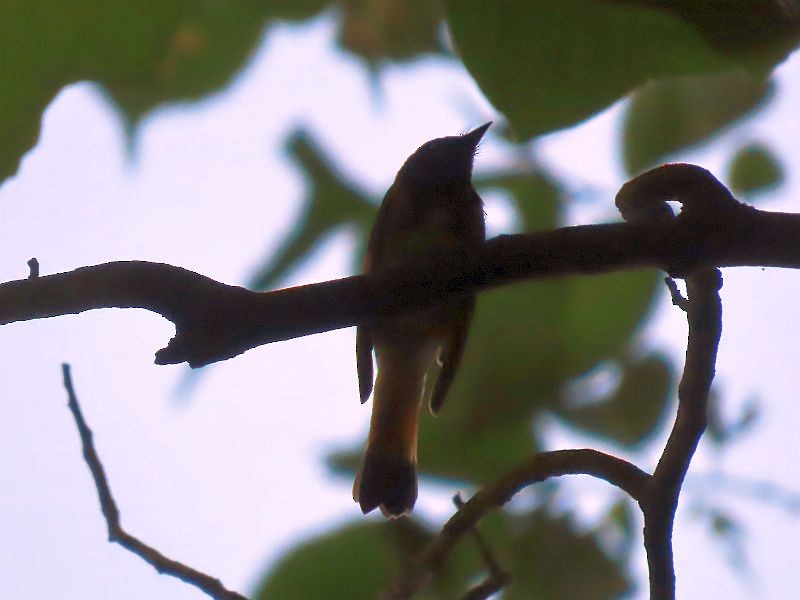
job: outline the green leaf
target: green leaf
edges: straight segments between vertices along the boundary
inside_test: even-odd
[[[508,533],[512,547],[513,566],[509,569],[513,577],[511,586],[503,595],[504,600],[539,598],[564,598],[577,599],[590,598],[596,600],[615,599],[633,591],[634,585],[621,564],[623,557],[619,557],[619,562],[613,560],[602,550],[593,534],[577,532],[566,516],[552,517],[539,510],[529,516],[518,518]]]
[[[422,54],[441,52],[440,30],[442,23],[442,12],[439,3],[428,0],[341,0],[342,7],[338,40],[340,47],[362,57],[372,66],[384,60],[404,61]]]
[[[785,173],[777,157],[765,145],[752,143],[739,149],[732,159],[728,168],[728,180],[730,187],[734,193],[750,196],[773,189],[781,185],[785,178]]]
[[[630,0],[623,2],[588,0],[542,0],[535,2],[517,0],[495,3],[445,0],[446,14],[452,37],[464,63],[488,99],[508,117],[518,136],[525,139],[577,123],[604,109],[644,83],[665,77],[746,69],[763,78],[797,46],[800,36],[794,20],[777,2],[741,0],[714,3],[679,0],[666,3],[656,0]]]
[[[687,147],[701,143],[720,130],[764,105],[773,90],[769,82],[741,71],[724,73],[687,76],[653,82],[644,86],[634,93],[627,108],[623,129],[623,160],[628,174],[634,174],[664,161],[665,157]]]
[[[446,16],[456,46],[465,65],[489,100],[508,117],[517,134],[523,139],[572,125],[596,113],[648,80],[666,76],[727,70],[736,64],[734,60],[708,43],[697,26],[651,5],[631,2],[600,2],[596,0],[510,0],[494,3],[445,0]]]
[[[559,362],[568,366],[562,371],[569,377],[582,373],[602,360],[620,354],[649,311],[657,294],[661,289],[663,278],[655,271],[633,271],[625,273],[615,273],[598,276],[584,276],[567,279],[563,283],[566,289],[563,298],[563,332],[566,337],[561,342]]]
[[[359,521],[301,544],[287,554],[266,574],[253,595],[254,600],[338,600],[376,598],[398,572],[409,560],[418,556],[433,536],[433,532],[415,518],[405,518],[394,521]],[[455,598],[467,585],[468,573],[477,569],[477,553],[466,544],[461,544],[452,555],[445,568],[434,577],[431,587],[418,597],[430,599]]]
[[[266,577],[253,595],[254,599],[315,600],[323,598],[348,600],[352,598],[375,598],[393,574],[398,565],[390,537],[381,534],[380,524],[373,522],[362,522],[330,533],[305,543],[285,555]]]
[[[652,273],[638,272],[530,283],[489,291],[481,295],[460,373],[449,401],[469,412],[466,423],[488,423],[495,420],[515,421],[524,415],[531,416],[536,408],[552,407],[557,400],[555,392],[569,379],[578,375],[602,360],[620,352],[649,309],[657,279]]]
[[[611,439],[618,443],[629,446],[639,445],[660,429],[668,413],[668,408],[672,405],[674,372],[667,358],[655,353],[633,362],[623,361],[619,366],[621,370],[621,380],[617,389],[604,398],[596,399],[566,408],[561,413],[571,424],[588,431]]]
[[[225,86],[248,59],[268,22],[277,18],[306,18],[318,12],[325,4],[319,0],[263,3],[255,0],[243,0],[235,3],[142,0],[134,3],[111,0],[74,0],[68,3],[57,0],[8,0],[0,5],[0,180],[16,172],[21,157],[37,142],[42,111],[62,87],[75,81],[92,80],[103,85],[132,122],[159,104],[198,98]]]
[[[620,494],[620,500],[613,504],[597,531],[597,538],[602,541],[605,548],[612,556],[621,557],[629,556],[640,535],[639,524],[639,514],[638,505],[629,497],[625,494]]]
[[[546,172],[541,170],[529,172],[504,171],[488,174],[479,174],[473,177],[473,184],[479,192],[498,189],[510,195],[516,209],[524,231],[539,229],[547,229],[556,227],[561,213],[562,193],[559,184]]]
[[[332,234],[343,226],[351,225],[363,244],[377,209],[377,201],[358,190],[350,183],[344,180],[307,132],[300,130],[291,135],[287,144],[287,152],[307,179],[308,189],[303,213],[277,252],[270,256],[254,277],[251,286],[260,289],[272,287],[278,279],[285,276]]]

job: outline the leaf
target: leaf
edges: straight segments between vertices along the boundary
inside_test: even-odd
[[[701,143],[730,124],[763,106],[772,95],[773,87],[769,82],[740,71],[707,75],[693,75],[652,82],[644,86],[634,93],[627,108],[623,128],[623,159],[627,172],[632,175],[664,161],[665,157],[687,147]]]
[[[530,172],[512,170],[489,174],[479,174],[473,177],[473,184],[479,193],[488,190],[499,189],[509,194],[512,198],[521,222],[522,230],[546,229],[556,227],[561,212],[562,194],[559,183],[554,180],[550,174],[542,170],[534,170]]]
[[[605,358],[619,354],[628,342],[651,308],[657,293],[661,291],[662,279],[656,271],[635,271],[624,273],[615,273],[598,276],[586,276],[570,278],[563,282],[566,288],[563,311],[563,331],[566,337],[561,343],[562,353],[558,360],[569,367],[563,370],[567,376],[572,377],[592,367]]]
[[[21,158],[38,140],[42,111],[63,86],[76,81],[89,80],[102,84],[122,109],[131,123],[159,104],[199,98],[227,84],[248,59],[265,26],[272,19],[310,17],[325,5],[320,1],[263,3],[253,0],[232,3],[142,0],[135,3],[95,0],[40,0],[36,2],[9,0],[0,4],[0,171],[0,180],[15,173]]]
[[[254,599],[311,600],[328,599],[374,598],[391,577],[398,565],[390,539],[381,534],[380,524],[373,522],[361,522],[330,533],[302,544],[282,557],[280,561],[266,576],[253,595]]]
[[[405,518],[394,521],[372,521],[361,520],[303,543],[285,555],[263,578],[252,597],[256,600],[320,600],[349,600],[355,598],[376,598],[402,566],[420,553],[433,536],[432,531],[415,518]],[[453,598],[466,587],[468,573],[477,569],[477,553],[461,543],[442,571],[436,574],[431,586],[419,598]]]
[[[762,417],[763,407],[757,398],[753,397],[746,400],[739,410],[738,414],[733,418],[722,414],[722,399],[717,388],[712,386],[709,394],[708,409],[708,421],[706,438],[719,448],[739,440],[745,435],[753,431]]]
[[[722,53],[710,48],[693,26],[660,10],[625,3],[590,0],[544,0],[537,2],[510,0],[500,3],[486,3],[445,0],[446,15],[455,44],[465,65],[489,100],[508,117],[518,136],[524,139],[575,124],[603,109],[649,79],[675,74],[707,72],[730,67],[731,63]]]
[[[784,182],[785,174],[778,158],[765,145],[753,143],[739,149],[732,159],[728,168],[728,180],[730,187],[734,193],[751,196],[776,188]]]
[[[273,286],[278,279],[285,276],[303,260],[309,256],[326,238],[343,226],[352,225],[361,239],[365,240],[377,209],[377,202],[343,179],[307,132],[300,130],[291,135],[287,144],[287,152],[307,179],[308,187],[303,213],[277,252],[267,260],[254,277],[251,286],[258,289],[265,289]]]
[[[504,600],[528,599],[532,598],[615,599],[632,592],[635,586],[621,564],[625,557],[613,560],[605,553],[592,534],[576,532],[566,516],[552,517],[539,511],[515,520],[513,528],[509,528],[508,536],[512,548],[513,566],[509,568],[513,577],[511,586],[503,595]]]
[[[561,413],[571,424],[588,431],[611,439],[618,443],[628,446],[635,446],[643,443],[660,428],[667,414],[667,409],[672,405],[674,372],[667,358],[659,354],[652,354],[632,362],[624,361],[619,365],[621,369],[621,380],[617,389],[604,398],[592,400],[574,407],[563,409]]]
[[[364,58],[372,66],[383,60],[392,60],[397,61],[408,60],[421,54],[441,52],[440,31],[442,23],[442,11],[438,3],[427,0],[341,0],[342,9],[338,41],[342,48]]]
[[[639,521],[639,513],[637,505],[625,494],[620,500],[613,504],[606,517],[596,532],[597,539],[612,557],[629,557],[640,533],[638,529]]]
[[[701,508],[700,516],[707,520],[707,525],[712,536],[724,552],[731,568],[741,574],[746,574],[751,568],[748,558],[746,546],[747,532],[739,520],[732,514],[721,507],[709,505]]]
[[[798,44],[798,32],[793,20],[772,2],[731,1],[709,8],[709,3],[638,1],[558,0],[487,2],[445,1],[446,17],[455,45],[465,65],[487,98],[509,119],[519,138],[525,139],[575,124],[602,110],[649,80],[673,76],[727,71],[743,67],[764,75]],[[754,11],[765,18],[764,25],[752,16]]]

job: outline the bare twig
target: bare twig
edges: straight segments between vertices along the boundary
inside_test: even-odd
[[[670,292],[672,304],[678,307],[685,312],[688,310],[688,302],[685,297],[681,293],[676,282],[672,277],[666,277],[664,280]]]
[[[477,528],[477,523],[471,532],[472,536],[475,541],[482,559],[486,566],[489,574],[484,581],[470,589],[465,596],[463,600],[484,600],[497,593],[510,584],[511,580],[511,576],[501,568],[491,549]],[[453,501],[457,509],[461,509],[464,503],[459,492],[454,496]]]
[[[245,596],[226,589],[219,580],[179,562],[168,558],[155,549],[123,530],[121,526],[119,511],[114,500],[102,465],[93,444],[93,435],[84,418],[75,393],[68,364],[62,364],[64,385],[68,395],[68,406],[75,420],[81,440],[84,458],[90,470],[96,486],[102,511],[107,524],[109,541],[117,543],[140,557],[155,568],[159,573],[170,575],[198,588],[213,598],[223,600],[247,600]]]
[[[26,262],[29,268],[29,274],[28,279],[34,279],[39,277],[39,263],[37,258],[33,257]]]
[[[447,559],[456,543],[465,535],[472,530],[477,522],[491,510],[502,506],[524,487],[554,477],[572,474],[587,474],[604,480],[622,489],[635,499],[639,499],[650,476],[632,464],[622,459],[591,449],[578,449],[539,453],[493,483],[481,489],[453,515],[411,568],[394,582],[388,595],[393,600],[409,598],[427,584],[431,574],[438,571]]]
[[[147,262],[120,262],[82,268],[66,273],[0,284],[0,324],[111,307],[149,309],[176,323],[176,336],[155,357],[159,364],[187,363],[198,366],[229,358],[259,345],[353,325],[383,314],[414,308],[452,296],[527,279],[643,268],[662,268],[678,276],[698,268],[720,266],[772,266],[800,268],[800,214],[763,212],[741,204],[731,197],[713,200],[722,194],[705,179],[716,181],[707,171],[691,165],[670,165],[640,178],[637,189],[626,184],[619,194],[626,215],[637,214],[637,209],[628,208],[624,198],[641,193],[687,193],[698,199],[677,219],[658,217],[653,221],[569,227],[543,232],[494,238],[472,252],[433,254],[415,263],[390,270],[260,294],[220,283],[178,267]]]

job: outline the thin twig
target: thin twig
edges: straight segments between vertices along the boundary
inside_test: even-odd
[[[470,532],[477,546],[482,559],[486,566],[489,574],[484,581],[470,589],[465,596],[463,600],[484,600],[497,593],[510,584],[511,580],[511,576],[501,568],[490,547],[481,534],[476,525]],[[461,509],[465,505],[459,492],[454,496],[453,501],[457,509]]]
[[[664,281],[665,281],[671,296],[672,304],[678,307],[685,312],[688,310],[688,301],[681,293],[675,280],[671,277],[666,277]]]
[[[39,277],[39,271],[40,273],[38,258],[33,257],[26,262],[29,268],[29,274],[28,279],[34,279]]]
[[[577,449],[538,453],[491,484],[481,489],[453,515],[411,568],[393,582],[387,597],[396,600],[409,598],[427,584],[432,574],[441,568],[460,539],[474,528],[476,523],[490,511],[502,506],[524,487],[554,477],[573,474],[587,474],[604,480],[620,488],[636,500],[640,499],[650,476],[639,468],[625,460],[591,449]]]
[[[140,557],[155,568],[159,573],[172,576],[198,588],[213,598],[223,600],[248,600],[245,596],[226,589],[219,580],[176,561],[168,558],[155,549],[123,530],[121,526],[119,511],[113,497],[102,465],[93,444],[93,435],[82,414],[73,385],[69,365],[63,363],[62,368],[64,385],[68,396],[68,406],[72,413],[78,429],[82,445],[83,455],[93,477],[100,501],[101,509],[107,524],[109,541],[117,543]]]

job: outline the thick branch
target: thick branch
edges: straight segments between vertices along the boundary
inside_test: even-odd
[[[473,528],[489,511],[502,506],[524,487],[554,477],[575,474],[587,474],[604,480],[628,493],[632,498],[639,500],[650,476],[632,464],[622,459],[591,449],[578,449],[539,453],[492,484],[481,489],[448,521],[411,570],[395,582],[386,596],[395,600],[409,598],[425,585],[430,576],[441,568],[457,542]]]
[[[659,268],[682,272],[703,265],[800,267],[800,214],[770,213],[740,206],[720,213],[718,223],[699,223],[679,218],[668,222],[577,226],[524,235],[503,236],[490,240],[472,254],[435,255],[406,269],[347,278],[265,293],[251,292],[239,287],[226,285],[178,267],[147,262],[120,262],[81,268],[71,272],[0,284],[0,324],[81,312],[101,308],[144,308],[160,314],[176,324],[177,334],[168,347],[158,353],[157,363],[168,364],[186,361],[194,367],[223,360],[260,345],[353,325],[380,313],[395,312],[475,289],[479,290],[527,279],[584,273],[599,273],[636,268]]]
[[[170,575],[198,588],[213,598],[221,600],[248,600],[245,596],[226,589],[219,580],[167,557],[128,533],[121,527],[119,511],[114,500],[102,465],[93,444],[93,435],[82,414],[72,382],[69,364],[62,365],[64,385],[68,395],[68,405],[74,417],[79,433],[82,445],[84,458],[90,470],[96,486],[103,514],[107,524],[109,541],[115,542],[137,555],[151,565],[160,573]]]

